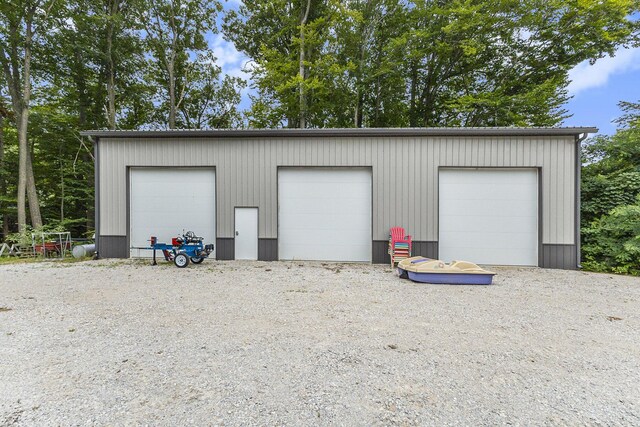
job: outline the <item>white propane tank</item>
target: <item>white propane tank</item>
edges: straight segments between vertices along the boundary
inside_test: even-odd
[[[95,252],[95,244],[88,244],[84,245],[78,245],[74,246],[72,250],[72,254],[74,258],[80,258],[92,256]]]

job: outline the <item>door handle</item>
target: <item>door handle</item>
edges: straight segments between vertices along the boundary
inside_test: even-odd
[[[237,232],[236,230],[235,235],[238,236],[239,234],[238,230]]]

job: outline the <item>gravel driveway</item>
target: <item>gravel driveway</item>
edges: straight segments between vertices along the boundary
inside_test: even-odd
[[[210,262],[180,270],[167,264],[152,268],[143,262],[106,260],[67,264],[39,263],[0,266],[0,425],[460,425],[578,425],[639,425],[640,421],[640,278],[543,269],[499,268],[494,285],[486,287],[428,285],[399,280],[387,266],[308,263]]]

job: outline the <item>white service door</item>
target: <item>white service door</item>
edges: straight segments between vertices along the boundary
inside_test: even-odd
[[[235,259],[240,260],[258,260],[258,208],[235,208]]]
[[[439,174],[439,258],[445,261],[464,260],[481,264],[538,266],[538,175],[536,169],[442,169]]]
[[[372,250],[371,212],[372,208],[372,184],[371,171],[367,169],[295,168],[278,170],[278,251],[280,260],[314,260],[371,262]]]
[[[216,232],[215,227],[215,173],[214,169],[196,168],[130,168],[130,257],[151,257],[153,252],[133,248],[149,246],[149,236],[157,236],[158,242],[171,243],[171,238],[179,236],[185,231],[192,231],[198,236],[204,237],[204,244],[215,243]]]

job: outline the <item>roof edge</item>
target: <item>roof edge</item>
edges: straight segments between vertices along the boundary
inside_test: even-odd
[[[594,127],[474,127],[444,127],[440,128],[335,128],[313,129],[245,129],[197,130],[89,130],[80,132],[80,135],[97,138],[146,138],[150,137],[159,138],[190,137],[239,138],[254,137],[291,137],[320,136],[325,137],[356,136],[452,136],[456,135],[465,136],[577,136],[583,134],[597,133],[599,129]]]

